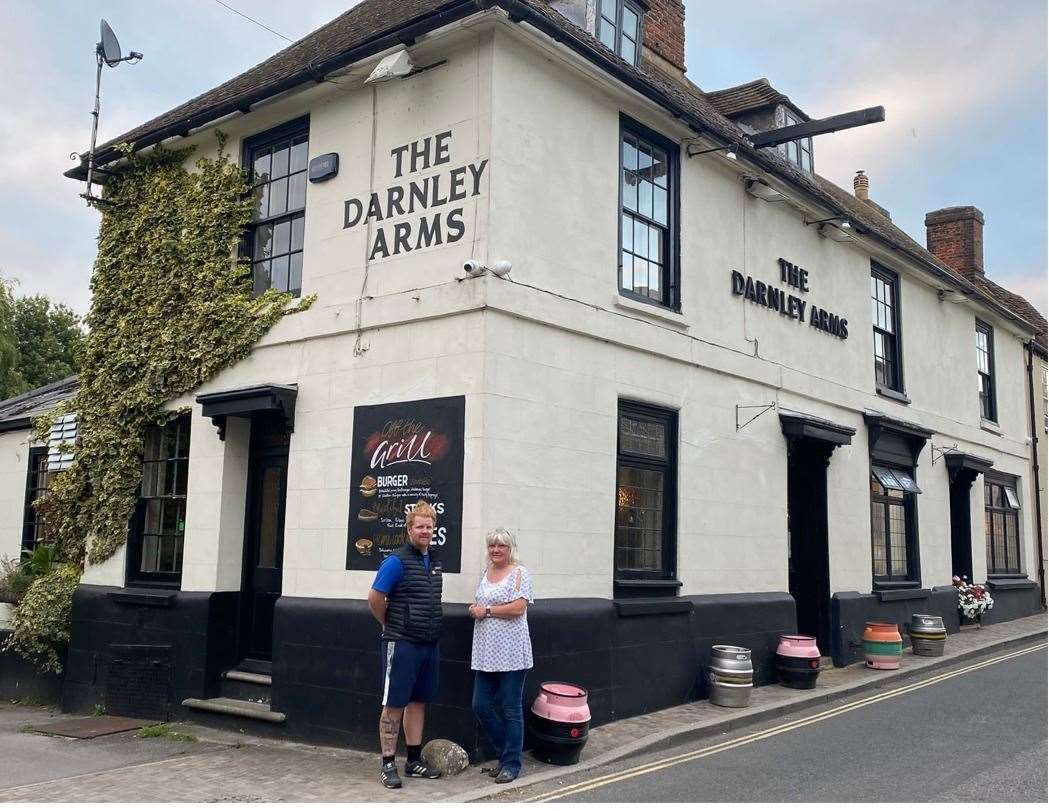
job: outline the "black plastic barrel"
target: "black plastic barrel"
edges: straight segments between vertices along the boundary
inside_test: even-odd
[[[534,711],[529,710],[528,725],[533,747],[532,755],[538,760],[555,765],[572,765],[578,763],[583,748],[587,740],[589,729],[589,722],[575,722],[555,721],[537,716]]]

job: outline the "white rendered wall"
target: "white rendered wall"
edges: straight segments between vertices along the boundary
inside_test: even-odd
[[[0,558],[19,559],[21,548],[28,470],[28,453],[30,445],[30,433],[27,429],[0,433]]]

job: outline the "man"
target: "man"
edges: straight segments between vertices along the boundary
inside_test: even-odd
[[[407,751],[406,776],[435,779],[442,773],[421,761],[422,739],[426,704],[436,699],[438,689],[439,659],[438,641],[442,624],[442,567],[429,550],[437,522],[435,509],[425,501],[418,501],[406,514],[407,544],[397,549],[381,563],[368,596],[369,608],[382,627],[382,710],[379,723],[379,733],[382,758],[380,780],[386,788],[400,788],[402,784],[394,759],[398,736],[403,723]]]

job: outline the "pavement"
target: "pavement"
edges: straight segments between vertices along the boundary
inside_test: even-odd
[[[1011,622],[964,629],[950,638],[943,658],[921,658],[905,652],[899,671],[872,671],[859,664],[823,672],[814,690],[798,691],[775,685],[754,689],[750,707],[739,709],[720,708],[701,701],[593,728],[579,765],[560,767],[543,764],[526,755],[523,776],[510,786],[496,786],[473,765],[461,774],[434,781],[408,780],[400,791],[385,790],[377,781],[377,754],[266,739],[189,724],[168,724],[168,731],[193,739],[176,740],[169,736],[141,739],[132,732],[81,741],[20,731],[55,714],[51,709],[0,705],[0,762],[5,764],[0,781],[0,802],[18,801],[139,802],[290,801],[465,802],[487,800],[513,800],[541,787],[544,792],[584,779],[590,772],[654,752],[661,752],[850,697],[890,689],[901,680],[958,667],[990,653],[1047,637],[1045,613]]]

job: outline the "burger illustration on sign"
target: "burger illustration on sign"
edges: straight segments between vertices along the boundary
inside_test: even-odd
[[[361,538],[356,541],[355,547],[360,554],[364,556],[370,556],[373,548],[373,543],[371,539]]]
[[[376,496],[377,492],[377,481],[375,477],[370,475],[367,475],[362,478],[360,485],[361,496],[368,498]]]

